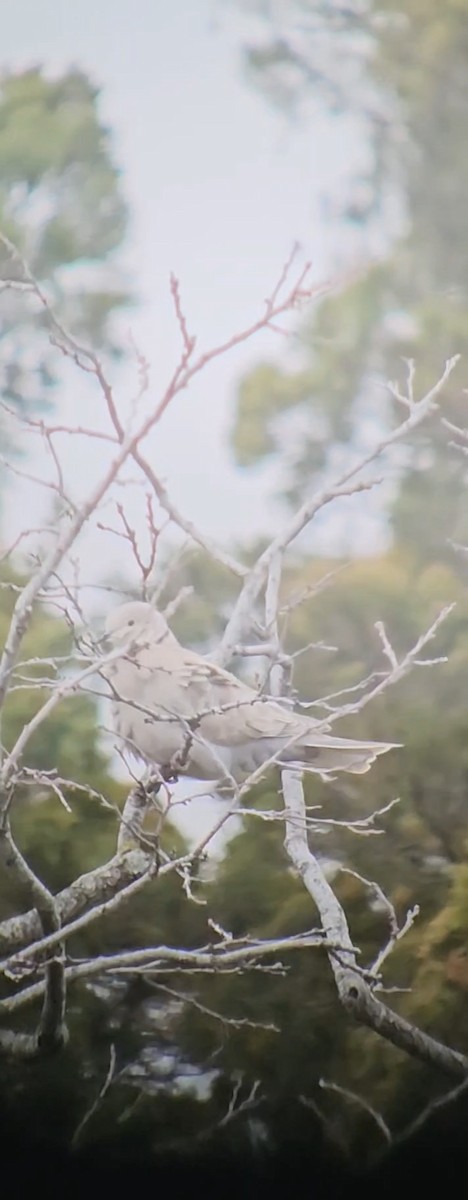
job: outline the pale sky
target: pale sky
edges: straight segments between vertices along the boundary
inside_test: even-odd
[[[1,64],[13,70],[41,63],[53,71],[75,64],[89,72],[102,89],[101,112],[114,134],[114,147],[133,221],[125,258],[141,306],[130,316],[133,337],[152,365],[152,394],[157,398],[179,355],[179,336],[173,317],[168,286],[170,272],[177,273],[189,323],[201,349],[218,343],[257,316],[294,242],[299,242],[303,256],[313,261],[313,280],[318,281],[345,265],[346,247],[337,243],[336,228],[326,228],[320,216],[323,197],[344,185],[352,166],[353,140],[348,127],[318,114],[304,128],[288,126],[242,79],[240,50],[244,26],[234,7],[213,0],[40,0],[14,0],[2,13]],[[177,503],[201,528],[220,539],[251,536],[273,526],[280,511],[272,504],[275,476],[270,467],[253,473],[235,469],[227,444],[237,382],[263,355],[285,356],[285,341],[268,333],[212,365],[171,408],[151,442],[153,460]],[[10,536],[26,525],[37,525],[38,491],[26,485],[11,491],[5,522]],[[120,546],[111,538],[97,549],[92,537],[81,547],[87,569],[98,577],[118,566],[127,569]],[[76,378],[68,375],[55,403],[60,416],[84,419],[96,406],[96,395],[77,392]],[[96,451],[87,449],[82,458],[63,444],[65,466],[81,492],[100,466]],[[115,381],[123,413],[132,392],[127,374]]]
[[[335,228],[325,228],[320,217],[321,199],[347,177],[351,166],[349,128],[318,114],[303,128],[288,125],[243,80],[240,53],[245,23],[234,7],[215,0],[83,0],[76,5],[64,0],[15,0],[3,17],[1,60],[10,70],[41,62],[54,71],[76,62],[102,87],[101,111],[114,133],[114,145],[132,215],[131,233],[125,257],[141,305],[130,317],[132,335],[151,363],[155,396],[168,378],[180,349],[167,284],[172,270],[179,276],[185,309],[200,348],[215,344],[257,315],[294,241],[313,262],[313,281],[320,281],[345,262],[346,252],[337,245]],[[209,368],[174,405],[159,427],[152,452],[175,500],[206,530],[220,538],[250,536],[279,518],[271,499],[276,476],[269,466],[256,472],[236,471],[227,444],[237,382],[245,370],[264,356],[286,356],[285,341],[266,333]],[[15,491],[10,507],[10,525],[15,526],[19,507],[37,512],[37,494]],[[76,380],[56,400],[66,414],[76,403]],[[118,392],[124,410],[131,386],[123,375]],[[69,466],[79,475],[79,465],[73,448]]]

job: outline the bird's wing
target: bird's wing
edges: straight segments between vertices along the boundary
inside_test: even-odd
[[[138,725],[138,713],[135,719],[135,743],[144,745],[140,735],[143,728],[145,742],[153,737],[149,713],[153,713],[160,730],[158,748],[159,757],[172,754],[179,746],[172,718],[186,734],[188,721],[196,738],[214,746],[236,748],[241,752],[252,746],[260,750],[260,759],[273,753],[281,755],[280,762],[301,764],[306,769],[325,771],[340,769],[356,772],[366,771],[376,757],[392,748],[391,744],[356,741],[327,734],[322,724],[261,696],[229,672],[177,643],[138,642],[115,665],[114,685],[120,698],[141,705],[146,713]],[[146,754],[154,756],[153,740]],[[160,722],[161,717],[171,722],[164,727]],[[249,770],[259,764],[255,759]]]
[[[308,729],[312,723],[275,703],[257,695],[255,691],[232,674],[196,653],[177,645],[163,643],[141,646],[135,657],[140,669],[141,689],[145,696],[145,703],[151,703],[161,710],[178,715],[187,720],[199,720],[199,731],[208,741],[221,745],[239,745],[255,739],[289,737]]]

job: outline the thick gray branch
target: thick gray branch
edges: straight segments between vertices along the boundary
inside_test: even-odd
[[[56,896],[57,911],[62,924],[67,924],[89,909],[110,899],[148,871],[153,856],[138,850],[134,850],[124,855],[116,855],[103,866],[80,877]],[[0,923],[0,954],[5,955],[28,945],[41,937],[41,923],[36,909],[32,909],[28,912],[11,918]]]
[[[66,1022],[66,988],[63,947],[59,939],[52,958],[46,962],[44,970],[44,993],[42,1010],[36,1034],[26,1038],[12,1034],[10,1040],[6,1032],[3,1041],[3,1047],[18,1055],[42,1054],[51,1052],[63,1047],[68,1037]],[[12,836],[7,814],[4,810],[0,827],[0,856],[5,867],[12,873],[15,880],[29,900],[33,899],[36,904],[37,921],[42,934],[46,936],[60,934],[61,922],[55,898],[35,874],[23,857]]]
[[[327,950],[341,1003],[349,1014],[407,1053],[438,1068],[448,1075],[462,1079],[468,1075],[468,1058],[437,1041],[394,1012],[376,998],[359,970],[344,911],[323,874],[318,861],[309,848],[307,835],[306,812],[301,777],[296,771],[282,771],[282,783],[285,806],[291,816],[287,817],[285,845],[288,854],[318,909],[323,928],[330,942],[340,945],[341,951]]]

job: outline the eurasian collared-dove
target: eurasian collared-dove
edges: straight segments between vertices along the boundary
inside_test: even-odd
[[[116,732],[129,749],[166,774],[183,775],[220,784],[227,791],[233,779],[239,784],[275,755],[278,764],[307,771],[332,773],[340,769],[360,774],[366,771],[377,756],[393,748],[392,744],[346,739],[315,731],[319,723],[260,695],[229,672],[211,663],[201,655],[183,647],[171,632],[163,616],[147,602],[129,602],[118,607],[107,617],[106,634],[115,648],[122,646],[123,653],[101,669],[113,692],[113,719]]]

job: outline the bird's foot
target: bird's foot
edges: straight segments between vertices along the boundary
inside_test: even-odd
[[[150,774],[145,777],[141,784],[146,796],[153,798],[157,795],[162,785],[163,780],[161,773]]]

